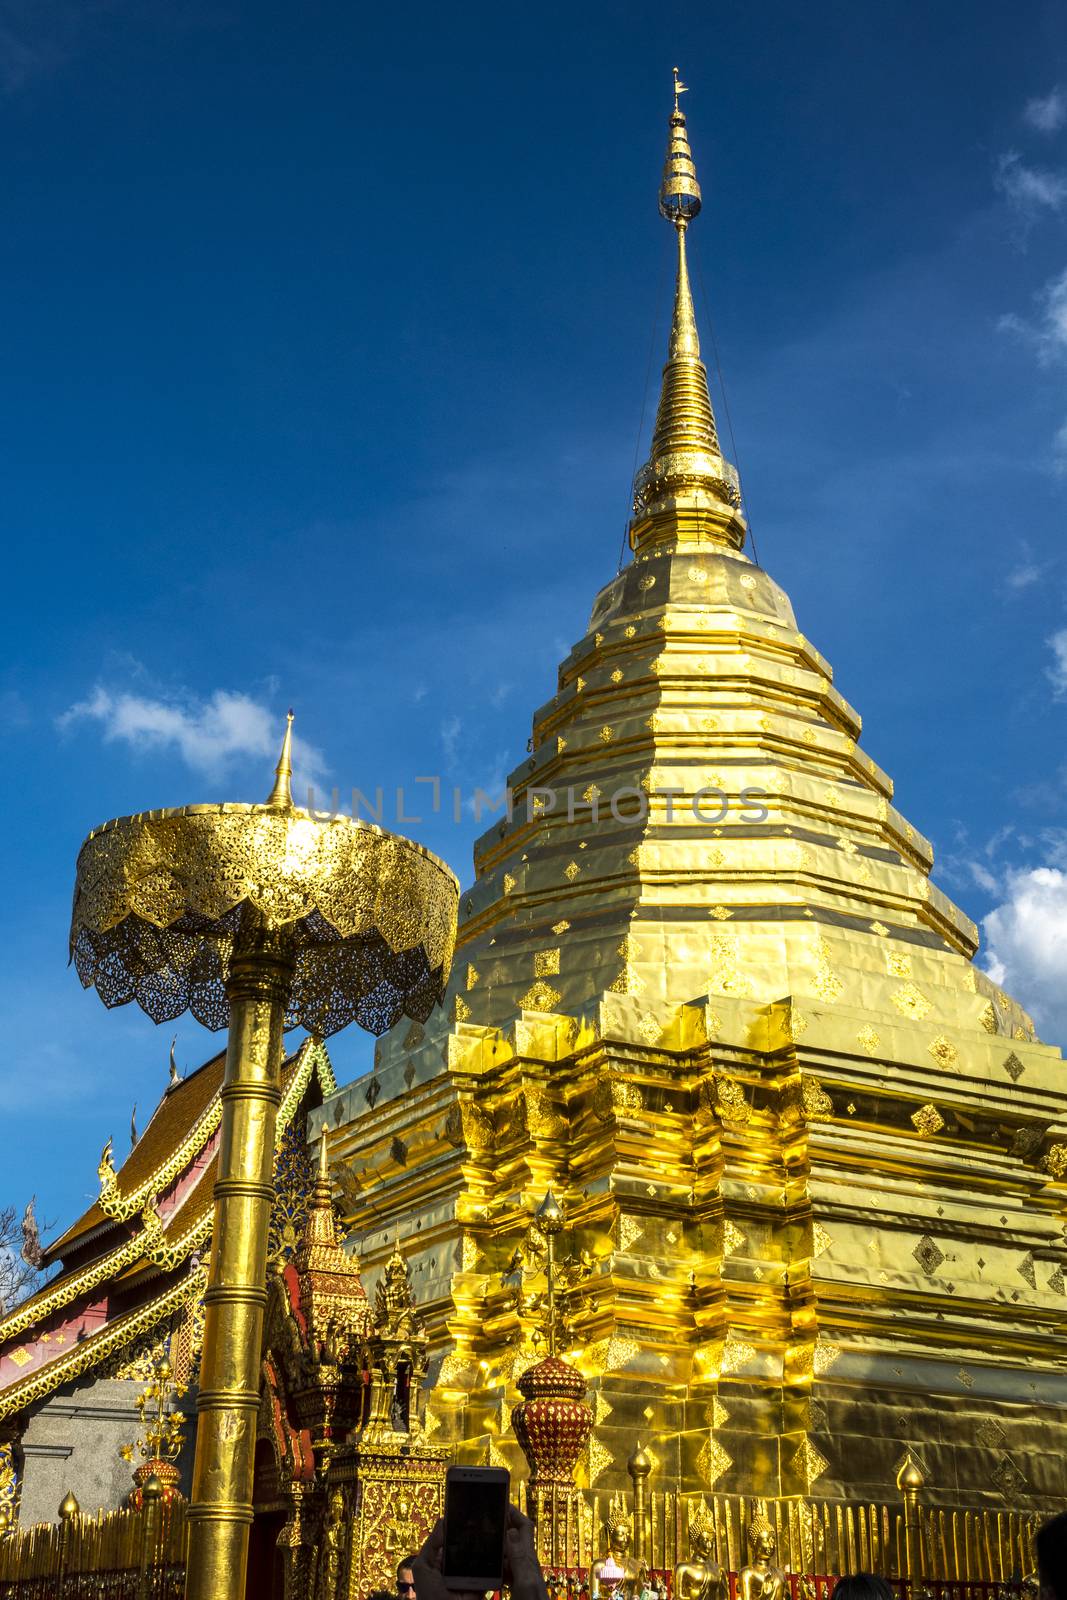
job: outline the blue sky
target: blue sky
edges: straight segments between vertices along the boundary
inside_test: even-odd
[[[141,1122],[165,1083],[169,1036],[131,1008],[107,1014],[64,965],[74,858],[87,828],[109,816],[156,805],[265,795],[286,704],[298,707],[303,775],[346,793],[437,772],[468,789],[498,779],[524,751],[530,718],[618,559],[652,342],[645,445],[665,338],[671,239],[655,208],[672,64],[681,66],[705,209],[690,238],[713,312],[757,549],[865,721],[864,747],[895,777],[900,808],[935,841],[940,883],[986,926],[986,955],[1055,1041],[1067,1041],[1067,387],[1067,21],[1055,4],[973,5],[569,5],[381,8],[189,0],[0,0],[1,295],[0,424],[8,614],[0,693],[7,758],[2,1203],[37,1194],[44,1217],[61,1222],[95,1193],[96,1156],[109,1133],[122,1149],[134,1099]],[[426,816],[412,831],[468,877],[473,826]],[[369,1046],[353,1032],[330,1045],[343,1075],[359,1070]],[[193,1067],[215,1042],[184,1019],[177,1059]]]

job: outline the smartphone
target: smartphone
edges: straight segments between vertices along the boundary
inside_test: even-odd
[[[442,1573],[446,1586],[451,1589],[481,1591],[500,1590],[503,1580],[504,1547],[510,1485],[509,1471],[499,1468],[452,1466],[446,1471],[444,1514],[444,1543]]]

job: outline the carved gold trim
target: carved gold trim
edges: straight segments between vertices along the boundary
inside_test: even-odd
[[[156,1185],[141,1207],[143,1228],[107,1255],[12,1311],[0,1324],[0,1346],[43,1321],[54,1312],[143,1257],[153,1265],[169,1271],[210,1238],[213,1215],[212,1206],[178,1238],[168,1245],[163,1242],[163,1225],[154,1206],[160,1188],[169,1183],[200,1150],[219,1119],[221,1108],[217,1093],[178,1150],[186,1152],[182,1162],[173,1170],[178,1152],[161,1165],[148,1186]],[[337,1086],[331,1063],[322,1041],[310,1037],[302,1043],[296,1057],[297,1063],[279,1110],[278,1142],[295,1112],[317,1067],[324,1096],[334,1093]],[[206,1134],[204,1126],[212,1109],[216,1114]],[[134,1207],[120,1217],[115,1213],[115,1220],[125,1220],[136,1212]],[[0,1405],[5,1403],[0,1392]]]
[[[184,1303],[197,1299],[206,1288],[207,1268],[200,1267],[147,1305],[107,1326],[77,1345],[68,1353],[0,1394],[0,1420],[21,1409],[46,1397],[62,1384],[71,1380],[149,1330]]]
[[[41,1295],[23,1303],[0,1322],[0,1346],[28,1328],[32,1328],[78,1295],[87,1292],[115,1273],[132,1264],[140,1257],[144,1249],[143,1235],[138,1233],[111,1252],[69,1279],[64,1279],[51,1290],[43,1290]]]
[[[117,1190],[118,1175],[103,1168],[98,1203],[107,1216],[118,1221],[128,1220],[144,1208],[146,1202],[157,1197],[160,1191],[176,1178],[203,1148],[221,1122],[221,1104],[217,1090],[184,1139],[164,1162],[135,1189],[127,1194]]]

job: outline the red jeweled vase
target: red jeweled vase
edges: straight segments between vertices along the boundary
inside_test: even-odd
[[[144,1486],[153,1475],[161,1485],[161,1500],[164,1505],[169,1505],[176,1500],[183,1499],[179,1487],[181,1473],[172,1462],[154,1458],[146,1461],[136,1469],[133,1475],[135,1486],[128,1496],[128,1504],[132,1509],[142,1510],[144,1502]]]
[[[593,1412],[585,1402],[586,1380],[576,1368],[555,1356],[549,1356],[525,1371],[516,1383],[525,1400],[511,1412],[512,1427],[529,1465],[531,1486],[573,1487],[574,1468],[593,1426]]]

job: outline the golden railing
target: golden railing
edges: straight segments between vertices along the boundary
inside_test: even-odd
[[[147,1500],[142,1510],[103,1511],[95,1516],[83,1516],[65,1504],[59,1524],[39,1524],[9,1532],[0,1541],[0,1600],[119,1600],[180,1600],[184,1592],[186,1526],[184,1501],[168,1505]]]
[[[758,1507],[776,1530],[779,1565],[800,1578],[835,1577],[866,1570],[935,1592],[939,1585],[1016,1586],[1035,1570],[1033,1536],[1038,1520],[1022,1512],[927,1507],[908,1494],[895,1503],[858,1503],[802,1498],[761,1500]],[[644,1499],[644,1517],[634,1519],[633,1551],[647,1561],[652,1572],[669,1573],[687,1556],[689,1516],[702,1506],[715,1527],[715,1557],[724,1570],[736,1574],[747,1563],[748,1525],[757,1502],[737,1495],[688,1495],[652,1490]],[[603,1527],[608,1511],[608,1497],[585,1492],[577,1516],[572,1507],[558,1544],[578,1558],[567,1569],[585,1572],[605,1551]],[[525,1510],[525,1484],[520,1485],[520,1499]]]
[[[825,1501],[811,1498],[758,1501],[735,1495],[688,1495],[656,1490],[641,1495],[643,1514],[634,1520],[633,1551],[667,1579],[687,1554],[689,1517],[701,1507],[715,1527],[715,1557],[734,1576],[746,1564],[748,1524],[757,1506],[776,1531],[779,1563],[792,1577],[795,1600],[823,1600],[829,1578],[870,1570],[896,1581],[903,1594],[917,1600],[995,1600],[1018,1588],[1034,1568],[1033,1535],[1038,1519],[1019,1512],[926,1507],[913,1492],[894,1504]],[[0,1539],[0,1600],[181,1600],[184,1590],[186,1525],[185,1504],[146,1501],[144,1509],[112,1511],[84,1517],[66,1503],[59,1523],[15,1529]],[[609,1510],[608,1496],[585,1492],[570,1502],[559,1544],[572,1553],[572,1561],[556,1570],[558,1578],[583,1576],[604,1552],[602,1527]],[[526,1484],[517,1485],[521,1508],[526,1508]]]

